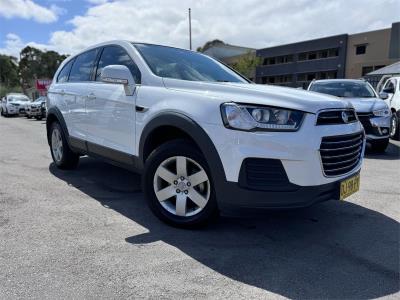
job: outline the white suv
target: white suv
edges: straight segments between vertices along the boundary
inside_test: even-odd
[[[365,145],[364,131],[350,103],[329,96],[295,89],[253,84],[239,74],[211,58],[200,53],[169,47],[124,41],[114,41],[94,46],[65,60],[56,73],[48,94],[47,136],[54,162],[59,168],[76,168],[80,156],[89,155],[143,173],[143,190],[149,206],[158,217],[172,225],[185,227],[203,224],[219,212],[231,212],[237,209],[291,208],[308,206],[325,200],[345,198],[359,189],[359,176]]]
[[[24,114],[25,112],[25,105],[29,103],[30,100],[26,95],[18,93],[9,93],[11,94],[7,94],[1,102],[1,115],[5,117],[11,116],[14,115]]]
[[[384,99],[390,108],[392,113],[391,120],[390,133],[390,137],[397,140],[400,140],[400,82],[400,76],[395,77],[388,78],[383,87],[381,93],[379,94],[382,99]]]

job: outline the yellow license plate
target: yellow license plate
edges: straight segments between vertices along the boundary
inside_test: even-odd
[[[360,174],[358,174],[354,176],[341,182],[340,187],[340,200],[343,200],[353,194],[359,191],[360,183]]]

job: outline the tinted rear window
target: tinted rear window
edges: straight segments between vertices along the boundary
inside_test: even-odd
[[[69,72],[70,72],[72,64],[73,64],[74,60],[71,60],[64,66],[60,72],[57,77],[57,82],[61,82],[60,83],[68,81]]]

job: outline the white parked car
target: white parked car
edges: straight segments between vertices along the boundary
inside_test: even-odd
[[[30,119],[31,118],[33,117],[37,119],[37,120],[41,120],[46,117],[46,106],[47,98],[43,96],[38,98],[34,101],[26,105],[26,117]]]
[[[400,76],[395,77],[388,78],[383,87],[383,88],[379,94],[381,98],[385,100],[390,108],[392,113],[391,122],[390,133],[390,137],[397,140],[400,140]]]
[[[124,41],[114,41],[94,46],[66,59],[58,69],[48,92],[47,137],[54,163],[57,167],[66,169],[77,167],[80,155],[88,155],[143,173],[143,191],[150,208],[160,219],[176,226],[188,227],[205,223],[219,212],[231,212],[236,209],[297,208],[332,199],[343,199],[358,190],[365,143],[364,131],[351,104],[333,97],[294,89],[253,84],[238,74],[208,56],[183,49]],[[329,124],[324,123],[328,115],[330,119]]]
[[[11,93],[6,95],[5,99],[1,102],[1,115],[6,117],[14,115],[25,114],[25,106],[30,100],[26,95],[18,93]]]
[[[344,79],[329,79],[327,80],[315,80],[310,83],[308,90],[338,97],[351,102],[355,109],[358,117],[364,128],[366,134],[367,142],[369,142],[373,151],[380,152],[384,152],[389,144],[389,137],[391,114],[389,107],[378,95],[370,84],[364,80]]]

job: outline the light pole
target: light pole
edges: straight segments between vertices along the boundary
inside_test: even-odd
[[[192,50],[192,39],[191,24],[191,8],[188,9],[189,19],[189,38],[190,50]]]

